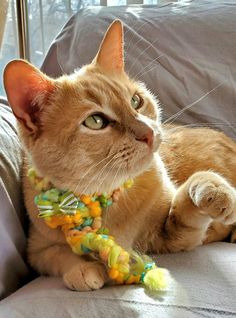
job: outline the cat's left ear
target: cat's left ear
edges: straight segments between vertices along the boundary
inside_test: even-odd
[[[123,29],[123,23],[119,20],[115,20],[110,26],[107,31],[100,46],[98,53],[93,62],[103,69],[105,71],[111,73],[124,73],[124,52]]]

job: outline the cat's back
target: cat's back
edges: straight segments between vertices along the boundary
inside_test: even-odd
[[[163,128],[163,141],[160,146],[159,152],[164,163],[169,172],[170,177],[179,184],[183,182],[196,171],[202,171],[211,170],[219,173],[223,176],[227,178],[230,182],[236,186],[236,143],[231,139],[221,132],[207,128],[189,128],[165,125]]]

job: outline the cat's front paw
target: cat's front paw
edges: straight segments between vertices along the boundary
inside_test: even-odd
[[[65,284],[69,289],[77,291],[87,291],[96,290],[102,288],[105,283],[107,279],[107,276],[105,267],[101,264],[94,262],[89,262],[85,265],[87,266],[79,264],[73,267],[68,272],[63,275],[63,279]]]
[[[224,178],[217,174],[212,172],[198,172],[191,176],[189,180],[189,195],[194,205],[200,208],[203,212],[208,214],[212,219],[216,220],[225,224],[231,224],[236,222],[236,192],[233,187],[230,186]]]

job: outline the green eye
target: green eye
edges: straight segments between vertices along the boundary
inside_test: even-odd
[[[87,117],[83,123],[84,126],[93,130],[99,130],[105,128],[108,124],[108,120],[104,117],[100,115],[96,114],[95,114]]]
[[[143,103],[143,101],[141,97],[137,94],[134,94],[131,100],[131,106],[135,109],[137,109],[141,107]]]

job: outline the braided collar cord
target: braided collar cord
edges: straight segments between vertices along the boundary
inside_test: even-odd
[[[46,178],[39,177],[32,167],[28,172],[28,176],[32,184],[40,194],[35,196],[35,203],[39,211],[38,217],[42,218],[47,225],[52,229],[61,228],[65,235],[66,240],[73,252],[79,255],[83,255],[91,253],[96,253],[104,264],[106,265],[109,277],[118,284],[133,284],[141,283],[151,290],[164,290],[167,285],[167,270],[157,267],[150,257],[144,255],[140,255],[134,251],[128,252],[115,242],[114,238],[110,235],[108,229],[102,227],[102,211],[117,201],[120,192],[132,187],[134,180],[129,180],[110,194],[104,193],[96,193],[92,195],[84,195],[86,194],[77,195],[72,192],[55,188]]]

